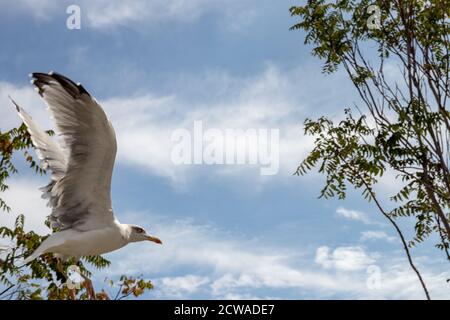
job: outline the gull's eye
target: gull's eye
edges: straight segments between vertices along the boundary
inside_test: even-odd
[[[138,233],[142,233],[145,231],[141,228],[137,227],[135,227],[136,232]]]

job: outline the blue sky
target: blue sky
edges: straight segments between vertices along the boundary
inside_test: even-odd
[[[119,149],[114,173],[112,194],[115,213],[122,222],[139,223],[163,239],[164,245],[156,247],[145,243],[134,244],[105,256],[113,262],[109,269],[95,275],[99,286],[105,276],[116,277],[123,273],[144,276],[154,281],[157,288],[145,296],[153,299],[176,298],[338,298],[423,298],[417,280],[406,264],[401,246],[391,228],[380,216],[372,205],[364,202],[356,191],[343,201],[317,199],[323,179],[315,173],[305,177],[291,176],[298,164],[312,147],[312,140],[301,133],[304,118],[326,115],[338,120],[345,108],[359,101],[342,71],[330,76],[321,75],[321,63],[310,55],[310,48],[303,45],[303,33],[287,30],[295,22],[287,11],[294,1],[242,0],[64,1],[0,0],[0,40],[2,47],[0,54],[0,125],[2,130],[20,124],[7,99],[9,93],[40,123],[50,128],[51,124],[43,104],[29,83],[27,76],[30,72],[54,70],[82,83],[103,106],[116,130]],[[192,130],[194,121],[199,119],[209,128],[225,129],[272,128],[280,130],[280,170],[276,176],[261,176],[256,165],[174,165],[170,160],[171,134],[177,127]],[[26,213],[30,229],[45,233],[42,220],[49,212],[37,189],[47,179],[33,176],[22,164],[20,174],[11,181],[11,191],[5,196],[15,211]],[[450,277],[443,256],[430,241],[412,251],[434,298],[449,298],[446,278]],[[81,7],[81,30],[66,29],[66,7],[75,3]],[[379,193],[384,200],[399,185],[391,175],[381,182]],[[366,285],[373,266],[381,272],[381,288],[371,289]],[[411,221],[401,221],[406,234],[410,237]]]

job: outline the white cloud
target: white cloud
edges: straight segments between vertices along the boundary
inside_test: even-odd
[[[153,174],[169,178],[177,188],[183,187],[191,176],[204,172],[208,176],[216,177],[234,175],[252,177],[250,181],[267,181],[266,177],[260,177],[260,165],[216,165],[212,166],[176,165],[171,161],[171,153],[174,142],[170,139],[174,130],[182,128],[192,131],[194,121],[199,120],[203,122],[205,129],[212,128],[221,130],[230,129],[280,129],[279,154],[280,175],[290,177],[303,157],[312,145],[312,139],[303,135],[301,128],[302,116],[307,110],[306,102],[298,103],[305,100],[306,92],[297,90],[297,86],[308,83],[301,69],[283,72],[274,66],[269,65],[265,70],[256,75],[244,78],[234,77],[225,72],[212,72],[202,75],[180,77],[173,95],[159,96],[150,92],[146,94],[126,97],[113,97],[100,101],[114,125],[118,142],[118,162],[135,167],[142,168]],[[3,81],[0,85],[0,103],[5,106],[0,109],[1,127],[12,127],[20,122],[12,107],[8,108],[10,95],[23,107],[45,128],[52,128],[49,116],[38,96],[30,86],[18,87]],[[205,95],[198,104],[191,96],[200,92]],[[249,149],[237,148],[238,154],[245,154]]]
[[[209,283],[209,278],[195,275],[184,275],[186,276],[172,277],[165,277],[158,279],[155,283],[157,290],[161,291],[160,294],[165,297],[169,297],[180,298],[187,294],[192,294],[197,292],[204,286]]]
[[[335,269],[345,271],[352,271],[363,270],[376,261],[371,255],[367,254],[363,248],[358,246],[343,247],[339,247],[333,250],[326,246],[322,246],[317,249],[316,253],[315,262],[327,269]]]
[[[337,215],[346,219],[351,220],[358,221],[362,222],[366,224],[370,224],[371,222],[368,216],[365,212],[355,210],[351,210],[341,207],[339,207],[336,211]]]
[[[315,258],[302,249],[284,245],[273,246],[266,243],[227,233],[211,226],[196,225],[188,221],[170,221],[150,215],[143,216],[143,212],[126,215],[126,220],[132,222],[150,221],[154,227],[151,231],[163,239],[164,245],[159,247],[142,244],[130,245],[125,249],[107,256],[114,262],[108,271],[108,275],[131,274],[144,274],[162,286],[153,293],[158,297],[177,298],[203,297],[210,298],[265,297],[259,293],[270,291],[270,297],[275,298],[283,292],[290,291],[293,297],[325,298],[336,297],[380,299],[381,298],[423,298],[421,290],[416,278],[404,259],[390,258],[385,261],[376,253],[369,253],[361,247],[355,246],[331,248],[323,246],[316,250],[316,260],[324,269],[318,269],[312,262]],[[432,270],[421,266],[422,272],[436,298],[448,296],[445,280],[447,275],[439,272],[433,275]],[[374,264],[378,265],[382,272],[382,288],[378,290],[369,290],[366,284],[368,276],[367,267]],[[186,279],[181,275],[172,279],[171,273],[185,273]],[[171,279],[165,281],[169,288],[164,288],[162,279]],[[192,284],[192,291],[187,290]]]
[[[277,298],[269,296],[267,297],[263,297],[255,295],[250,294],[230,293],[226,293],[223,297],[224,300],[273,300],[277,299]]]
[[[24,107],[32,114],[34,119],[44,127],[50,127],[51,123],[48,113],[44,109],[44,105],[36,91],[35,91],[31,85],[21,86],[17,86],[7,82],[0,81],[0,128],[4,131],[12,128],[20,124],[21,121],[16,111],[14,106],[8,96],[10,96],[20,105]]]
[[[247,27],[254,18],[255,12],[253,8],[254,4],[250,1],[226,0],[154,0],[150,1],[142,0],[125,1],[117,0],[79,0],[76,4],[80,6],[82,17],[82,28],[85,20],[89,28],[105,30],[121,26],[140,26],[157,25],[163,22],[190,22],[208,14],[216,13],[222,22],[231,30],[237,30]],[[60,1],[44,0],[39,1],[33,0],[18,0],[13,3],[3,0],[0,2],[7,12],[21,12],[41,20],[50,20],[55,18],[68,16],[65,8],[74,2],[69,0]]]
[[[221,130],[230,129],[280,129],[280,158],[281,174],[290,175],[294,172],[298,163],[312,141],[302,135],[300,124],[301,120],[297,115],[302,112],[302,106],[298,105],[291,93],[294,89],[295,78],[300,77],[296,72],[285,76],[276,67],[268,67],[262,74],[246,79],[233,78],[229,75],[213,76],[199,83],[207,92],[216,87],[233,89],[219,95],[224,98],[220,101],[214,101],[216,97],[207,97],[203,103],[193,103],[178,96],[156,97],[149,95],[132,98],[114,98],[103,101],[103,106],[111,118],[117,132],[119,149],[118,153],[119,159],[131,164],[145,167],[155,174],[169,177],[178,183],[183,180],[188,172],[198,172],[198,167],[191,165],[176,166],[171,160],[171,151],[174,144],[170,139],[174,130],[182,128],[192,132],[194,121],[201,120],[205,129],[212,128]],[[259,175],[254,166],[215,166],[216,172],[222,173],[242,174],[242,169],[249,168],[255,175]],[[245,153],[247,149],[237,149],[241,153]],[[208,165],[201,168],[207,170]]]
[[[18,0],[13,2],[6,0],[0,0],[0,4],[2,7],[2,13],[6,14],[19,11],[30,15],[40,20],[48,20],[55,14],[55,10],[57,7],[57,2],[50,0]],[[65,7],[62,13],[65,14]]]
[[[45,226],[44,222],[46,218],[50,213],[51,209],[46,206],[46,200],[41,198],[41,192],[37,189],[47,183],[41,179],[31,178],[17,178],[15,177],[7,181],[9,189],[1,194],[2,199],[11,207],[11,213],[0,212],[0,217],[1,225],[12,227],[18,214],[24,214],[26,218],[25,221],[25,230],[29,231],[32,230],[41,235],[46,235],[51,231]]]
[[[250,240],[242,239],[209,226],[197,226],[187,221],[180,221],[167,223],[162,220],[152,222],[156,227],[151,231],[163,239],[164,245],[161,247],[147,246],[139,244],[135,246],[129,246],[126,251],[113,253],[109,256],[114,262],[114,267],[108,271],[108,275],[118,275],[124,273],[145,273],[156,279],[166,277],[166,274],[180,270],[196,269],[199,277],[209,277],[209,294],[215,297],[222,297],[230,293],[238,293],[243,294],[258,288],[273,288],[277,289],[290,288],[326,288],[339,291],[339,281],[326,274],[318,275],[308,270],[298,270],[291,265],[291,260],[296,258],[295,251],[267,245],[260,245]],[[138,215],[128,215],[126,221],[143,221]]]
[[[368,230],[367,231],[363,231],[361,234],[360,241],[365,241],[382,240],[394,243],[398,241],[397,237],[389,236],[386,232],[382,231],[378,231]]]
[[[139,22],[144,22],[154,24],[164,21],[192,21],[205,14],[212,12],[216,12],[222,8],[224,9],[224,13],[233,12],[238,12],[238,9],[248,9],[239,1],[232,0],[226,2],[222,0],[155,0],[149,1],[139,0],[123,2],[125,1],[100,0],[95,2],[89,1],[83,1],[81,7],[86,11],[88,20],[90,25],[95,28],[107,28],[117,25],[121,25]]]

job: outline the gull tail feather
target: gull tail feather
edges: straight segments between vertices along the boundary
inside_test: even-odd
[[[61,240],[62,240],[59,235],[59,233],[54,233],[47,238],[46,238],[32,254],[25,259],[23,263],[25,265],[31,262],[37,258],[41,255],[45,253],[52,252],[52,250],[56,247],[61,244]]]
[[[38,250],[34,251],[31,255],[26,258],[23,263],[24,265],[28,264],[34,260],[42,254],[44,253],[39,250],[39,247]]]

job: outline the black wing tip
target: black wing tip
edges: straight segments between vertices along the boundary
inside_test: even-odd
[[[32,79],[30,82],[35,86],[38,92],[41,97],[43,96],[44,88],[43,90],[44,85],[49,85],[50,77],[49,79],[48,75],[41,73],[33,73],[29,75]]]
[[[38,93],[42,96],[44,92],[44,85],[50,85],[50,81],[55,81],[61,85],[72,97],[76,98],[83,94],[87,94],[90,98],[90,94],[87,91],[81,84],[73,82],[72,80],[63,75],[53,71],[48,72],[50,73],[45,73],[35,72],[30,74],[32,84],[38,88]]]

